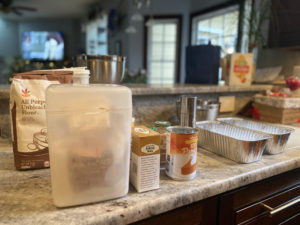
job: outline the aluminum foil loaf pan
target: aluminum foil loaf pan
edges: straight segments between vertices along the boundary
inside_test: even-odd
[[[294,130],[294,129],[286,127],[281,126],[277,126],[273,124],[248,120],[243,119],[239,118],[219,118],[218,121],[233,125],[261,132],[272,136],[272,138],[268,141],[265,149],[265,153],[270,154],[275,154],[282,153],[284,150],[290,135]]]
[[[268,141],[272,136],[268,135],[248,129],[243,128],[234,126],[224,123],[217,121],[204,121],[202,122],[197,122],[196,126],[199,130],[198,141],[198,145],[208,150],[232,160],[241,163],[249,163],[254,162],[260,160],[262,154]]]

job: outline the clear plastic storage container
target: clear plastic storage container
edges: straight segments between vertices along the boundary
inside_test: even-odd
[[[75,84],[73,85],[52,85],[47,89],[46,96],[46,109],[48,132],[52,190],[55,206],[62,207],[76,205],[111,199],[123,196],[128,193],[129,177],[129,165],[132,115],[132,100],[130,88],[116,85],[89,85]]]

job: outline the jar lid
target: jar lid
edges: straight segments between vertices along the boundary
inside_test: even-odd
[[[85,68],[83,69],[74,69],[73,72],[73,77],[81,77],[85,76],[89,77],[90,73],[90,70],[89,70]]]
[[[171,126],[171,123],[167,121],[156,121],[155,124],[156,127],[167,127]]]

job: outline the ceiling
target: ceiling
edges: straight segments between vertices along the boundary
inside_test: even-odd
[[[0,12],[0,18],[6,19],[17,20],[33,19],[44,18],[79,18],[87,14],[89,7],[92,3],[100,2],[100,0],[13,0],[12,6],[23,6],[36,8],[37,12],[23,11],[22,10],[23,16],[19,16],[12,13],[8,14],[4,14],[3,12]]]

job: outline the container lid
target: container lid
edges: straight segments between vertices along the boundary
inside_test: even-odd
[[[71,67],[69,68],[59,69],[59,71],[72,71],[73,73],[73,84],[89,84],[90,70],[86,69],[86,67]]]
[[[89,77],[90,73],[90,70],[89,70],[84,67],[78,67],[78,70],[77,68],[73,70],[73,77],[80,77],[84,76],[87,77],[85,76]]]
[[[167,121],[156,121],[155,124],[156,127],[167,127],[171,126],[171,123]]]
[[[190,127],[184,126],[171,126],[167,128],[167,131],[170,132],[178,134],[196,134],[198,131],[198,129]]]
[[[87,67],[74,67],[66,68],[66,67],[62,69],[55,69],[52,71],[71,71],[73,72],[73,76],[80,76],[84,75],[87,76],[91,73],[89,72],[91,71],[87,70]]]
[[[105,84],[92,84],[84,85],[80,84],[74,85],[75,84],[65,85],[62,84],[58,85],[52,85],[47,88],[46,93],[46,107],[48,111],[92,111],[98,111],[104,109],[112,110],[119,109],[132,109],[132,99],[131,90],[127,87],[119,85]]]

